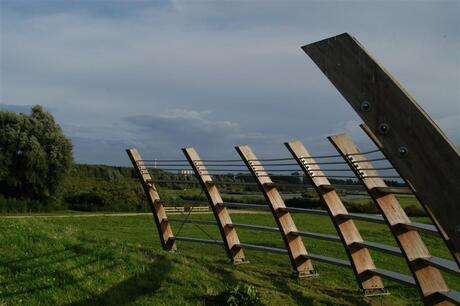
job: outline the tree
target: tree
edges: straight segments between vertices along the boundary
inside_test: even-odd
[[[0,193],[12,197],[25,197],[38,200],[44,200],[57,195],[63,180],[67,174],[73,162],[72,153],[72,144],[65,136],[51,114],[43,110],[41,106],[37,105],[32,107],[30,115],[5,111],[0,111]]]

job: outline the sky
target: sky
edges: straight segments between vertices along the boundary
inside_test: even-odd
[[[52,113],[74,145],[74,159],[80,163],[122,165],[130,164],[124,149],[137,147],[145,159],[183,158],[181,147],[194,146],[203,158],[236,158],[235,145],[250,144],[258,156],[267,158],[290,156],[282,142],[300,138],[313,155],[336,153],[325,137],[339,133],[349,133],[362,149],[374,148],[359,126],[361,121],[346,101],[300,48],[306,44],[346,32],[357,38],[375,58],[396,77],[456,145],[460,145],[460,1],[199,1],[73,0],[59,1],[37,0],[0,0],[0,108],[25,112],[34,104],[41,104]]]

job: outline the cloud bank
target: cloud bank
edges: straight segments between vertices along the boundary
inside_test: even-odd
[[[205,157],[235,157],[234,144],[250,143],[260,156],[288,155],[281,143],[296,138],[303,140],[314,154],[330,153],[333,149],[324,137],[333,133],[350,131],[363,147],[371,144],[356,127],[360,120],[336,90],[300,49],[301,45],[345,32],[352,33],[388,69],[419,102],[456,144],[460,144],[460,4],[456,1],[420,2],[383,2],[371,3],[348,1],[297,2],[131,1],[1,1],[0,76],[0,104],[19,106],[41,104],[51,110],[74,143],[76,161],[88,163],[129,164],[124,149],[135,146],[146,156],[162,158],[171,156],[182,157],[181,147],[192,145]]]

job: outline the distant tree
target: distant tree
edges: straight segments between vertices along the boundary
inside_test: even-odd
[[[30,115],[5,111],[0,111],[0,193],[12,197],[24,197],[41,200],[57,195],[60,187],[72,164],[72,144],[65,136],[51,114],[43,110],[41,106],[37,105],[32,107]]]

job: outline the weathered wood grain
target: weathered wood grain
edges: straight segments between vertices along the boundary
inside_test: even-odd
[[[137,149],[134,148],[126,150],[128,155],[139,178],[145,193],[154,218],[155,223],[157,227],[163,249],[167,251],[175,251],[176,249],[175,239],[162,202],[156,188],[146,167],[142,162],[142,159]]]
[[[460,260],[460,156],[459,149],[453,144],[419,105],[388,71],[384,68],[361,46],[359,42],[348,34],[344,33],[340,35],[307,45],[302,48],[350,104],[368,127],[368,132],[407,183],[416,193],[417,197],[439,228],[458,265]]]
[[[370,272],[376,269],[368,248],[363,245],[363,240],[358,229],[355,225],[352,219],[346,217],[348,212],[334,188],[321,170],[319,165],[300,141],[297,140],[284,143],[293,156],[314,188],[326,208],[348,256],[359,287],[363,290],[365,295],[376,295],[387,294],[382,281],[380,277]]]
[[[249,146],[244,145],[235,147],[237,151],[254,177],[268,204],[279,229],[289,255],[293,269],[295,270],[299,277],[312,276],[317,275],[313,266],[301,237],[298,233],[296,226],[289,212],[287,211],[286,206],[279,192],[265,170],[262,164],[257,158]]]
[[[417,231],[404,226],[411,223],[409,218],[394,195],[389,191],[384,191],[387,186],[383,179],[379,177],[379,173],[373,169],[373,165],[367,161],[366,155],[361,155],[358,148],[346,134],[340,134],[327,137],[342,156],[364,186],[373,200],[377,205],[389,228],[396,240],[416,281],[417,286],[425,303],[431,305],[452,305],[449,301],[442,297],[440,293],[444,293],[448,291],[448,287],[440,271],[424,260],[432,256]]]
[[[183,148],[182,150],[194,171],[197,178],[202,188],[206,195],[212,210],[229,258],[231,259],[234,264],[239,264],[245,262],[245,255],[235,228],[233,224],[227,208],[223,205],[223,201],[216,185],[209,174],[204,163],[194,148],[188,147],[190,148]]]

